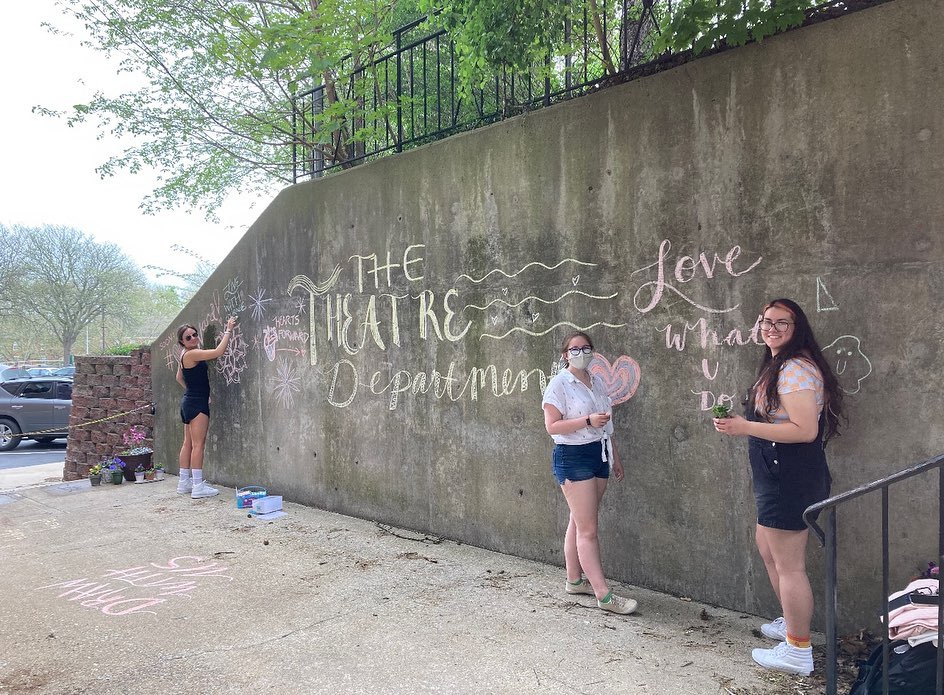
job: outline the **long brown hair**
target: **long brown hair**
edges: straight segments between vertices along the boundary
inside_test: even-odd
[[[840,419],[844,420],[842,394],[837,380],[822,353],[805,313],[797,303],[787,298],[780,298],[769,301],[762,309],[761,315],[776,305],[792,313],[794,321],[794,328],[792,338],[776,355],[772,355],[770,348],[766,346],[764,356],[759,366],[757,380],[749,395],[748,410],[755,413],[757,390],[763,390],[768,412],[776,411],[781,405],[778,389],[778,376],[786,361],[792,358],[804,359],[813,362],[818,368],[823,379],[824,389],[824,411],[826,422],[824,441],[839,434]]]

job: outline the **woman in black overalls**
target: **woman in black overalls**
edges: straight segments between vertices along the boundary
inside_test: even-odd
[[[765,306],[759,324],[766,351],[748,401],[747,418],[736,416],[714,420],[716,430],[724,434],[749,437],[749,453],[757,512],[756,542],[784,616],[761,626],[762,634],[781,643],[771,649],[753,649],[752,658],[762,666],[801,675],[809,675],[813,669],[810,629],[813,607],[813,597],[805,567],[808,530],[802,516],[807,507],[829,497],[831,479],[824,452],[825,440],[837,433],[841,409],[841,393],[836,380],[819,347],[802,309],[790,299],[776,299]]]

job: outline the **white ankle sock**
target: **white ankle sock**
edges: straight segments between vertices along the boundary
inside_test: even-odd
[[[203,473],[202,469],[193,469],[192,472],[193,484],[198,485],[203,482]]]
[[[179,471],[179,478],[180,482],[185,482],[189,480],[191,475],[191,469],[181,468]]]

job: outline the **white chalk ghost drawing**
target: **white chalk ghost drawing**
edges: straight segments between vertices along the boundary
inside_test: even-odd
[[[861,339],[852,335],[841,335],[823,349],[824,356],[831,365],[843,392],[851,395],[859,392],[862,381],[872,373],[872,366],[868,357],[861,351]]]

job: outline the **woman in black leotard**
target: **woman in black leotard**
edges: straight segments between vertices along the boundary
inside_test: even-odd
[[[176,379],[185,389],[180,408],[181,419],[184,424],[184,440],[179,457],[179,467],[180,477],[177,489],[178,494],[189,494],[195,499],[216,495],[220,491],[209,486],[203,479],[203,464],[205,444],[209,421],[209,385],[207,361],[222,356],[228,347],[236,321],[235,317],[229,317],[222,339],[214,350],[200,349],[197,329],[191,325],[183,325],[177,330],[178,343],[183,347]]]

